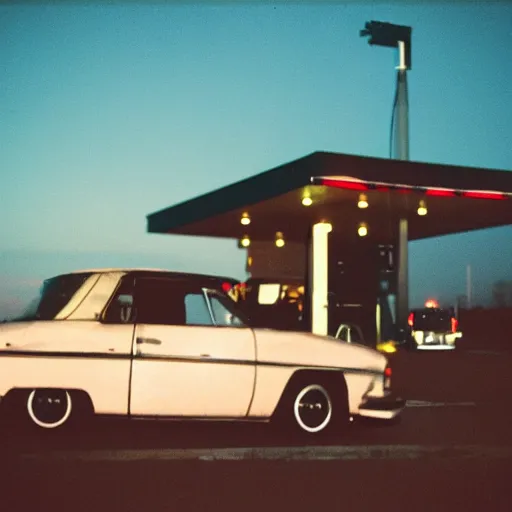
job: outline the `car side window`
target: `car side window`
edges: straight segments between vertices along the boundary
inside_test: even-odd
[[[119,285],[108,305],[106,311],[104,312],[102,320],[106,323],[122,324],[133,323],[135,319],[135,311],[133,305],[134,301],[133,292],[133,280],[128,278],[124,278]]]
[[[228,304],[230,304],[231,299],[230,299],[215,292],[208,292],[208,297],[214,320],[216,326],[225,327],[245,327],[246,325],[242,319],[238,316]]]
[[[185,296],[186,326],[187,325],[213,326],[212,317],[206,301],[206,299],[203,293],[190,293]]]
[[[174,325],[183,326],[245,326],[244,322],[232,310],[228,304],[232,300],[217,292],[209,292],[202,288],[200,284],[181,279],[151,278],[145,277],[137,279],[135,298],[136,321],[140,324]]]

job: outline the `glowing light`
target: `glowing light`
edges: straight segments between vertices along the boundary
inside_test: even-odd
[[[302,205],[307,207],[312,205],[313,201],[310,196],[306,196],[302,198]]]
[[[275,243],[276,247],[280,248],[284,247],[285,243],[285,241],[283,237],[283,233],[281,232],[277,232],[276,235]]]
[[[414,313],[410,313],[408,317],[408,325],[412,327],[414,323]]]
[[[251,242],[249,237],[246,235],[241,239],[240,243],[242,247],[249,247]]]
[[[507,195],[502,193],[486,192],[471,191],[467,191],[462,194],[463,196],[468,198],[485,199],[493,199],[498,200],[507,198]]]
[[[342,178],[332,177],[315,177],[311,179],[314,184],[350,190],[366,191],[370,190],[387,191],[392,190],[401,193],[412,193],[414,192],[424,194],[428,196],[447,197],[460,197],[480,199],[503,200],[512,199],[512,193],[508,192],[467,190],[459,190],[444,188],[433,188],[418,186],[395,184],[391,184],[383,182],[367,181],[355,179],[347,177]]]
[[[363,237],[367,235],[368,233],[368,227],[365,223],[361,223],[358,228],[358,235],[361,237]]]
[[[426,202],[423,200],[422,199],[419,203],[419,205],[417,211],[418,215],[423,216],[427,215],[428,211],[427,209]]]
[[[451,190],[441,189],[427,189],[426,194],[430,196],[445,197],[454,197],[456,196],[455,191]]]
[[[439,308],[439,303],[434,299],[428,299],[425,303],[425,307],[428,308]]]
[[[252,266],[253,262],[253,258],[252,256],[248,256],[247,261],[247,266]]]
[[[252,222],[251,221],[250,217],[248,213],[244,213],[242,216],[240,221],[242,225],[248,225]]]
[[[456,346],[452,345],[419,345],[418,344],[417,349],[422,350],[454,350]]]
[[[376,349],[381,352],[390,354],[393,353],[397,352],[396,344],[392,341],[385,341],[387,342],[382,342],[377,344]]]
[[[351,190],[368,190],[369,186],[364,183],[347,181],[342,180],[330,179],[323,179],[319,180],[320,185]]]
[[[360,194],[358,204],[358,208],[359,208],[363,209],[368,207],[368,203],[367,196],[364,194]]]

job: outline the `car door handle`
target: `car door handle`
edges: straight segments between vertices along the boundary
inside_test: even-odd
[[[153,338],[147,338],[137,337],[136,342],[138,344],[145,344],[160,345],[162,344],[161,340],[160,340]]]

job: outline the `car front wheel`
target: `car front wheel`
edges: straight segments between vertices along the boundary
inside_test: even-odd
[[[304,439],[311,439],[341,436],[349,422],[348,403],[345,384],[343,379],[307,379],[301,378],[293,382],[285,392],[282,401],[275,418],[282,430],[283,426],[288,433],[297,435]]]
[[[294,400],[293,408],[294,418],[299,428],[305,432],[312,433],[320,432],[328,426],[332,417],[333,409],[333,404],[330,396],[327,390],[322,386],[318,384],[310,384],[299,391]]]

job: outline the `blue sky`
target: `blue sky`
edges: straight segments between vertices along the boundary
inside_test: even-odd
[[[387,157],[390,117],[395,81],[395,51],[369,46],[358,32],[371,19],[413,26],[413,69],[409,75],[411,154],[413,160],[511,170],[512,155],[512,68],[509,61],[512,42],[512,5],[508,3],[441,3],[374,5],[365,3],[275,4],[139,4],[130,2],[110,5],[47,4],[0,6],[0,178],[0,318],[28,298],[42,278],[77,268],[136,265],[244,276],[244,257],[233,241],[216,241],[146,234],[146,214],[318,150]],[[512,231],[510,227],[413,243],[411,247],[411,304],[419,304],[432,295],[448,301],[465,291],[465,265],[472,264],[474,293],[480,302],[487,301],[491,282],[500,278],[512,278]]]

